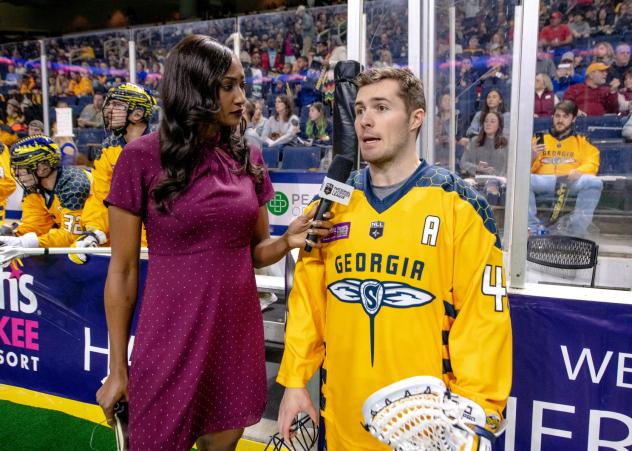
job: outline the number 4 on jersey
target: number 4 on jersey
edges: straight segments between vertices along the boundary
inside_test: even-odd
[[[482,291],[484,295],[493,296],[495,300],[495,311],[499,312],[503,312],[503,299],[507,294],[506,288],[503,284],[503,270],[502,266],[495,266],[495,283],[493,286],[491,282],[492,266],[490,265],[486,265],[484,272],[482,283]]]

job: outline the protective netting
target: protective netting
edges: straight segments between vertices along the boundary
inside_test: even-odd
[[[598,248],[595,242],[588,240],[575,237],[561,236],[532,236],[528,238],[527,253],[527,260],[537,264],[559,268],[570,269],[585,269],[593,267],[596,261]]]
[[[309,416],[304,415],[293,420],[290,430],[294,435],[289,443],[285,442],[280,433],[276,433],[270,438],[264,451],[281,451],[285,450],[296,451],[310,451],[314,448],[318,440],[318,428],[313,422]]]
[[[422,450],[441,451],[461,451],[471,449],[474,433],[457,419],[461,417],[455,405],[444,401],[443,397],[433,393],[427,394],[422,393],[408,396],[394,400],[387,400],[386,405],[373,416],[369,429],[379,440],[390,445],[394,449],[404,451]]]

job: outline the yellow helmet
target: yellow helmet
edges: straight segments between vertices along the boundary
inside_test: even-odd
[[[127,82],[118,86],[110,88],[107,94],[104,102],[104,106],[107,105],[108,101],[117,100],[126,103],[128,106],[128,113],[130,113],[137,109],[142,109],[144,113],[143,119],[148,122],[153,114],[157,106],[156,98],[149,92],[151,91],[133,83]]]
[[[34,135],[19,140],[11,146],[10,153],[11,166],[14,168],[23,168],[35,172],[39,163],[48,163],[52,169],[59,167],[61,159],[61,154],[57,145],[50,137],[43,135]]]
[[[12,145],[10,149],[10,159],[12,172],[15,179],[26,192],[31,192],[36,190],[40,179],[48,176],[51,172],[59,167],[61,160],[61,154],[57,145],[50,137],[42,135],[34,135],[19,140]],[[49,166],[48,174],[38,176],[38,167],[41,162]],[[27,171],[27,176],[17,174],[18,169],[23,169]]]

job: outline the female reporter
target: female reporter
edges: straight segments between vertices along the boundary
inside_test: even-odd
[[[159,133],[148,134],[125,147],[116,166],[107,203],[109,207],[112,253],[105,290],[105,307],[110,340],[110,374],[96,396],[110,424],[114,402],[129,398],[130,450],[189,450],[195,441],[200,450],[234,450],[244,428],[259,421],[265,407],[266,379],[262,321],[253,269],[279,260],[290,248],[304,245],[307,230],[315,226],[309,217],[298,217],[280,239],[269,239],[266,202],[275,195],[259,149],[249,149],[243,140],[244,70],[232,51],[206,36],[192,35],[182,40],[170,52],[165,64],[162,86],[163,116]],[[149,264],[128,379],[127,345],[137,294],[141,221],[146,226],[149,252]],[[316,233],[326,236],[330,223],[324,220]]]

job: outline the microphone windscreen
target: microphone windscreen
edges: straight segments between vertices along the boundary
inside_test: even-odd
[[[327,177],[336,181],[344,183],[348,180],[350,174],[353,168],[353,161],[341,155],[336,155],[333,159],[327,173]]]

